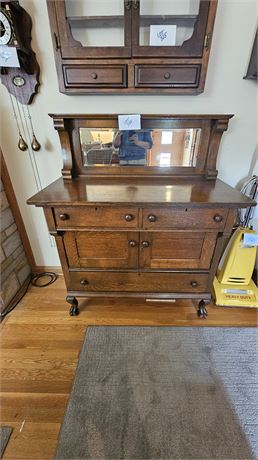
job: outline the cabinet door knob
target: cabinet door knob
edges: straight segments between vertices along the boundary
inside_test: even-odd
[[[171,76],[171,73],[170,72],[166,72],[164,75],[164,79],[168,80]]]
[[[154,215],[148,215],[148,218],[149,222],[155,222],[157,219],[158,218]]]
[[[198,286],[198,282],[194,280],[192,281],[190,282],[192,283],[190,283],[193,288],[196,288]]]
[[[213,220],[217,223],[218,223],[222,222],[223,218],[221,215],[217,214],[216,214],[213,216]]]
[[[60,214],[59,216],[60,220],[64,221],[69,219],[69,215],[64,213],[65,214]]]
[[[137,246],[137,242],[134,240],[130,240],[129,242],[129,246],[132,247],[136,247]]]
[[[134,218],[134,216],[130,214],[126,214],[124,217],[124,219],[128,222],[132,221]]]
[[[151,244],[147,241],[142,241],[141,246],[142,244],[142,248],[148,248],[150,245]]]
[[[89,284],[89,283],[87,279],[81,279],[80,282],[80,284],[84,286],[85,285]]]
[[[91,75],[91,76],[93,79],[97,79],[98,77],[97,73],[93,72]]]

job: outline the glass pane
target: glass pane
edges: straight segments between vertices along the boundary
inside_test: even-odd
[[[124,46],[124,0],[65,0],[66,14],[73,38],[84,46],[91,47],[102,46],[100,47],[111,46]]]
[[[181,46],[183,42],[191,38],[198,15],[199,10],[200,0],[141,0],[140,5],[140,33],[139,42],[141,46]]]
[[[117,129],[99,128],[80,128],[80,139],[81,145],[83,166],[105,166],[109,165],[113,167],[117,166],[147,166],[170,167],[181,166],[192,167],[196,166],[196,159],[199,146],[201,132],[201,128],[181,129],[161,129],[129,131],[118,131]]]

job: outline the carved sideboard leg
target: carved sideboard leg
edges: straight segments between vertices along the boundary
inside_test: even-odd
[[[75,297],[71,296],[67,296],[66,299],[67,302],[72,305],[69,312],[70,316],[75,316],[79,314],[78,301]]]
[[[209,300],[205,300],[203,299],[199,302],[198,307],[197,314],[200,318],[204,318],[205,319],[208,315],[207,308],[206,310],[206,305],[208,305],[210,303]]]

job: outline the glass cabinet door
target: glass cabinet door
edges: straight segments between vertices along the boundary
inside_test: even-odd
[[[56,14],[58,18],[58,25],[62,57],[71,58],[97,58],[120,57],[130,57],[131,53],[131,5],[130,1],[120,0],[59,0],[56,4]]]
[[[133,51],[133,56],[149,56],[158,57],[162,56],[174,58],[177,57],[202,57],[205,39],[205,34],[209,11],[210,1],[204,0],[133,0],[132,9]]]

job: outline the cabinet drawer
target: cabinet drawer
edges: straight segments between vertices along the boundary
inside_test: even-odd
[[[96,207],[98,206],[82,207],[58,207],[54,210],[57,227],[61,228],[78,227],[99,227],[136,228],[138,225],[138,208],[114,207]]]
[[[192,273],[153,273],[105,272],[70,272],[71,283],[70,290],[78,291],[103,292],[133,292],[137,291],[144,292],[181,292],[190,293],[207,292],[208,288],[208,274]]]
[[[110,66],[106,65],[105,67],[98,65],[91,66],[87,65],[80,65],[82,66],[74,65],[64,65],[63,70],[65,82],[65,86],[68,87],[72,86],[73,87],[113,87],[118,88],[127,86],[127,65]]]
[[[147,208],[143,210],[143,227],[147,229],[162,228],[192,228],[197,229],[201,228],[206,229],[214,229],[221,230],[224,228],[228,212],[228,210],[223,208],[208,209],[192,208],[172,208],[161,209],[155,208]]]
[[[170,65],[162,66],[154,65],[156,66],[144,65],[135,65],[135,87],[169,87],[173,86],[178,87],[197,87],[199,82],[200,69],[200,65]]]

